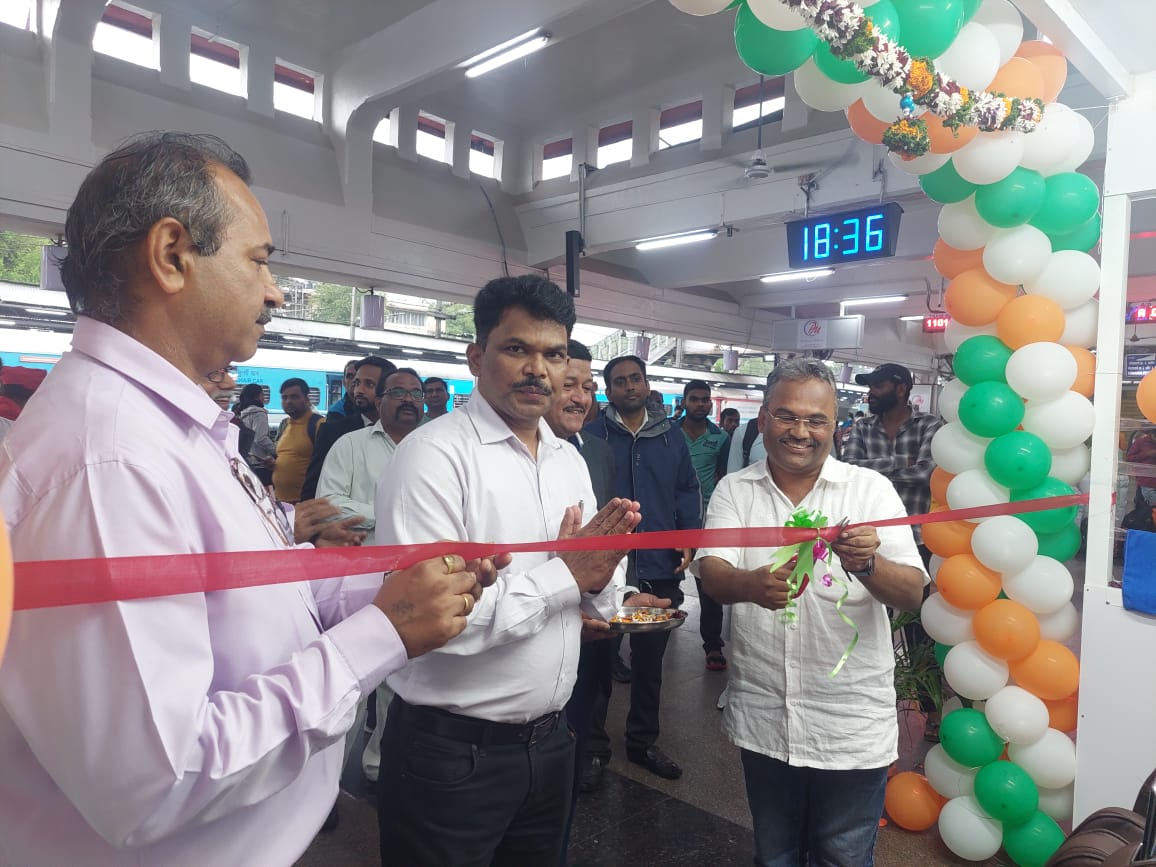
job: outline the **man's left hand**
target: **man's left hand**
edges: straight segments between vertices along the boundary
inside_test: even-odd
[[[832,550],[839,558],[843,569],[848,573],[866,570],[880,545],[880,541],[876,529],[870,526],[860,526],[843,530],[830,546]]]
[[[672,599],[658,597],[653,594],[647,593],[634,593],[622,605],[632,607],[644,607],[667,608],[671,607],[672,603]]]
[[[297,503],[294,507],[294,538],[297,543],[313,540],[318,547],[339,547],[360,545],[366,535],[364,531],[353,529],[364,522],[364,518],[356,516],[340,521],[336,520],[341,513],[339,509],[323,497]]]
[[[599,618],[593,618],[582,612],[582,627],[579,641],[584,642],[607,639],[613,636],[608,622]],[[626,600],[622,605],[633,607],[646,607],[669,608],[673,601],[667,598],[661,598],[649,593],[636,593]]]

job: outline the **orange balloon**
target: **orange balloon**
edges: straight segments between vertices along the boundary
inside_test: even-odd
[[[1078,720],[1078,692],[1063,699],[1051,701],[1043,701],[1049,712],[1049,727],[1065,733],[1069,733],[1077,728]]]
[[[890,123],[878,119],[871,114],[860,98],[846,110],[846,117],[851,128],[856,135],[864,141],[873,144],[881,144],[884,132],[889,128]]]
[[[9,632],[14,597],[13,562],[6,524],[0,515],[0,661],[3,660],[5,647]]]
[[[1063,307],[1049,298],[1038,295],[1023,295],[1013,299],[1004,306],[997,318],[997,337],[1013,351],[1033,342],[1057,342],[1063,334],[1065,323]]]
[[[910,771],[894,775],[886,785],[884,806],[887,813],[896,824],[909,831],[923,831],[936,824],[944,802],[923,775]]]
[[[962,251],[950,246],[940,238],[934,246],[933,255],[933,262],[936,269],[944,278],[951,280],[968,270],[983,269],[983,247],[967,251]]]
[[[1040,627],[1036,616],[1026,607],[1009,599],[996,599],[976,612],[973,619],[973,628],[976,639],[982,649],[994,657],[1005,660],[1020,659],[1030,654],[1040,642]]]
[[[1009,670],[1017,685],[1046,701],[1055,701],[1066,698],[1075,693],[1079,685],[1079,663],[1074,653],[1063,645],[1053,640],[1044,639],[1040,641],[1035,649],[1025,658],[1009,662]]]
[[[1000,93],[1010,97],[1043,99],[1045,91],[1044,78],[1040,70],[1030,61],[1021,57],[1013,57],[1000,69],[986,90],[991,93]]]
[[[930,478],[930,488],[932,499],[941,504],[947,504],[947,499],[946,492],[947,486],[955,476],[949,473],[941,467],[936,466],[932,472]]]
[[[1057,99],[1066,81],[1068,69],[1067,61],[1062,52],[1053,44],[1041,41],[1027,41],[1020,44],[1015,56],[1029,60],[1041,74],[1044,84],[1043,99],[1045,103],[1052,103]]]
[[[1138,407],[1147,420],[1156,424],[1156,378],[1151,370],[1142,379],[1137,387],[1136,398]]]
[[[1001,579],[999,574],[983,566],[972,554],[964,553],[949,556],[940,567],[935,577],[937,587],[947,602],[959,609],[975,611],[984,607],[996,600],[1001,590]]]
[[[931,153],[942,154],[954,153],[972,141],[979,133],[979,127],[963,126],[954,131],[943,123],[942,119],[929,112],[922,116],[926,126],[930,142]]]
[[[1078,370],[1076,379],[1071,387],[1072,390],[1088,398],[1093,396],[1095,384],[1096,357],[1092,352],[1082,347],[1064,346],[1072,354],[1076,361]]]
[[[996,321],[1002,310],[1016,295],[1016,287],[996,280],[981,268],[966,271],[960,274],[949,283],[944,296],[944,305],[949,315],[961,324],[971,326],[981,326]]]
[[[977,525],[967,521],[949,521],[923,524],[922,533],[924,545],[936,555],[946,558],[959,554],[969,554],[971,550],[971,537]]]

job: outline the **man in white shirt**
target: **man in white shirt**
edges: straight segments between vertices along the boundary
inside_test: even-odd
[[[480,601],[465,632],[436,655],[415,661],[412,668],[387,682],[397,695],[390,707],[383,739],[378,802],[382,863],[417,867],[448,864],[549,865],[559,861],[573,773],[573,740],[560,714],[575,682],[583,610],[607,620],[616,606],[616,586],[624,581],[621,551],[518,554]],[[616,498],[595,514],[594,495],[583,458],[542,419],[561,389],[567,366],[567,340],[575,319],[573,301],[554,284],[533,274],[495,279],[480,291],[473,307],[477,340],[467,348],[467,360],[478,385],[466,406],[414,432],[399,447],[390,469],[390,484],[379,484],[376,503],[378,542],[385,544],[409,544],[447,538],[503,543],[546,542],[570,536],[630,532],[640,520],[637,503]]]
[[[716,489],[707,512],[706,528],[784,524],[796,509],[819,510],[834,523],[847,516],[853,526],[832,542],[834,582],[815,576],[796,600],[797,625],[789,628],[777,613],[787,605],[790,564],[773,573],[766,568],[774,548],[703,548],[698,553],[703,586],[719,601],[733,604],[733,650],[725,722],[729,738],[740,747],[756,841],[756,863],[762,867],[794,867],[800,863],[870,865],[883,802],[887,768],[897,755],[893,644],[885,605],[902,610],[918,610],[927,577],[908,526],[877,529],[865,523],[907,515],[890,481],[875,471],[841,463],[829,454],[837,410],[834,378],[823,363],[804,360],[782,363],[771,373],[761,414],[766,461],[727,475]],[[847,586],[843,610],[859,631],[860,641],[837,676],[829,677],[855,634],[835,609]]]

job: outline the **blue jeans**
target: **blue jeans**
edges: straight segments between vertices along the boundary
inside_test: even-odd
[[[749,804],[753,819],[756,848],[755,867],[871,867],[879,820],[882,814],[887,773],[887,767],[862,770],[828,770],[791,766],[784,762],[743,749],[741,755]]]

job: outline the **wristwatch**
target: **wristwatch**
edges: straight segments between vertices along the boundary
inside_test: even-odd
[[[865,568],[860,570],[848,570],[850,575],[860,578],[869,578],[873,576],[875,571],[875,555],[873,554],[869,559]]]

